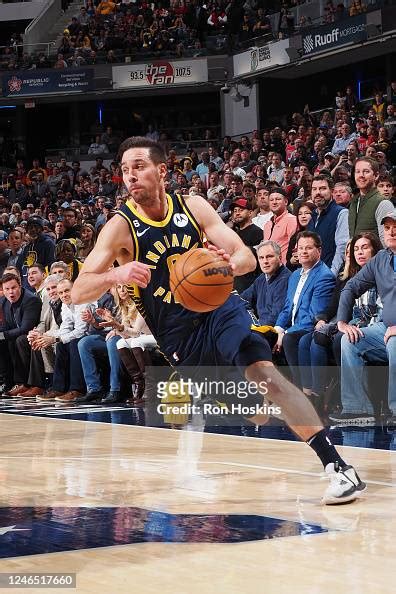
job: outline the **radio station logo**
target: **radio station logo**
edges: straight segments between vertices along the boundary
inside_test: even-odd
[[[175,74],[173,66],[168,62],[159,62],[155,63],[146,65],[145,74],[148,82],[153,85],[159,85],[170,84],[174,83],[175,79]]]

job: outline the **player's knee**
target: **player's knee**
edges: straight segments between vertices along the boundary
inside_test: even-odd
[[[247,368],[256,363],[264,361],[268,364],[272,365],[272,355],[270,347],[267,341],[262,337],[252,333],[244,339],[240,345],[240,348],[235,358],[235,363],[243,372]]]

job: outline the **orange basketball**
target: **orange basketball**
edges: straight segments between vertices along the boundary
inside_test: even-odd
[[[226,301],[233,287],[233,273],[230,263],[214,252],[203,248],[198,248],[189,251],[178,257],[170,271],[170,287],[176,301],[180,303],[185,308],[195,312],[207,312],[216,309]]]

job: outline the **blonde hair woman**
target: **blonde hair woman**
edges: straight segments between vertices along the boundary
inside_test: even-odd
[[[117,350],[123,364],[133,384],[132,399],[126,402],[132,401],[135,404],[142,404],[145,388],[145,369],[146,365],[151,363],[151,359],[147,351],[156,347],[156,342],[142,317],[138,312],[134,303],[128,293],[128,288],[124,285],[117,285],[115,291],[112,291],[117,308],[119,322],[110,312],[105,311],[101,312],[101,317],[114,326],[110,336],[118,335],[120,339],[117,343]]]

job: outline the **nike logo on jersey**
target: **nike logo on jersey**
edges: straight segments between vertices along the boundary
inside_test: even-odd
[[[136,231],[137,238],[138,237],[140,237],[144,235],[149,229],[150,228],[147,228],[141,231]]]

